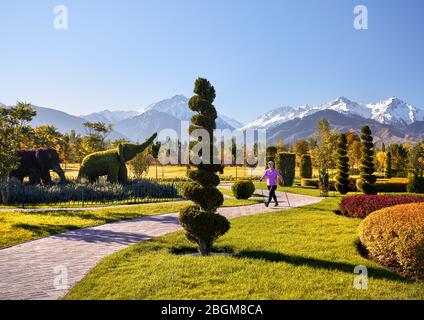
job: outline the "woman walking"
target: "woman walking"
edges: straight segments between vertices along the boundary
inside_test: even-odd
[[[275,202],[275,206],[278,206],[278,201],[275,192],[277,188],[277,177],[281,178],[280,179],[280,183],[282,184],[283,182],[283,178],[279,171],[280,170],[275,169],[274,162],[269,160],[268,165],[268,170],[266,170],[264,174],[260,180],[261,183],[265,177],[266,179],[267,177],[267,187],[269,191],[269,195],[268,200],[265,204],[267,208],[273,198]]]

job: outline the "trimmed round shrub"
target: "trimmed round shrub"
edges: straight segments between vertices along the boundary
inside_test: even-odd
[[[253,194],[255,190],[255,187],[252,181],[244,180],[240,180],[242,181],[237,181],[232,185],[232,189],[234,197],[237,199],[246,199],[250,198]]]
[[[354,195],[352,196],[344,197],[341,202],[339,208],[340,213],[345,216],[355,218],[364,218],[372,212],[388,207],[403,204],[424,202],[424,197],[417,196],[395,195]]]
[[[301,156],[300,165],[300,177],[305,179],[309,179],[312,178],[312,165],[311,156],[308,154],[304,154]]]
[[[419,279],[424,279],[424,203],[412,203],[386,208],[372,213],[360,224],[359,233],[360,240],[368,252],[370,257],[375,260],[388,267],[393,268],[408,276]]]

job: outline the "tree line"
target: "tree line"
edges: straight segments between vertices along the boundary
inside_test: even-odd
[[[288,145],[280,138],[275,145],[267,146],[267,155],[270,156],[278,152],[290,152],[296,154],[296,163],[298,167],[303,154],[310,154],[313,161],[313,167],[320,169],[337,169],[339,137],[340,133],[330,129],[330,124],[327,119],[322,119],[317,123],[315,133],[307,139],[298,140],[292,144]],[[384,142],[374,143],[374,163],[376,172],[385,174],[389,166],[390,177],[407,177],[408,173],[414,170],[420,162],[420,150],[423,148],[424,140],[415,144],[405,143],[392,143],[387,146]],[[360,135],[351,130],[344,133],[346,138],[347,150],[348,166],[351,172],[355,173],[359,173],[362,155]]]
[[[67,133],[60,133],[57,128],[52,125],[43,125],[33,128],[30,124],[31,120],[36,116],[36,112],[32,106],[28,103],[22,102],[18,102],[15,107],[10,108],[0,107],[0,180],[3,181],[7,179],[9,173],[16,168],[19,160],[16,155],[16,150],[20,149],[39,148],[53,148],[58,152],[65,168],[70,163],[80,163],[85,156],[91,153],[99,151],[103,151],[117,146],[121,143],[128,143],[129,141],[122,139],[111,140],[107,139],[113,128],[111,124],[107,124],[100,122],[84,122],[85,134],[80,134],[73,130]],[[149,166],[155,159],[152,155],[152,149],[157,150],[158,146],[157,144],[138,156],[130,164],[133,173],[136,177],[140,177],[146,173]]]

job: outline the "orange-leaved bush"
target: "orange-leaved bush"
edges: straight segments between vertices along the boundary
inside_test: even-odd
[[[359,228],[359,234],[360,240],[369,253],[370,257],[384,265],[395,269],[410,277],[418,279],[424,279],[424,202],[399,205],[385,208],[374,212],[364,219]]]

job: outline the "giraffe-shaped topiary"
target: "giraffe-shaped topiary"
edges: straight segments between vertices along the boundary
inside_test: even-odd
[[[188,199],[193,201],[195,205],[188,206],[180,211],[179,219],[186,232],[187,239],[198,244],[200,255],[208,255],[212,248],[213,242],[228,231],[230,227],[230,223],[227,219],[216,212],[219,207],[223,204],[223,195],[217,188],[220,182],[217,172],[223,172],[223,166],[214,160],[214,155],[213,132],[216,127],[215,121],[217,117],[217,113],[215,108],[212,104],[215,98],[215,90],[208,80],[203,78],[198,78],[195,82],[194,92],[195,94],[189,101],[189,108],[196,113],[191,120],[192,123],[189,128],[190,134],[198,129],[202,129],[206,131],[209,137],[208,141],[203,141],[199,139],[190,143],[190,148],[193,152],[193,147],[200,143],[210,150],[209,155],[202,155],[201,151],[196,154],[201,161],[197,164],[191,163],[187,171],[188,177],[193,181],[185,186],[182,191],[183,196]]]

